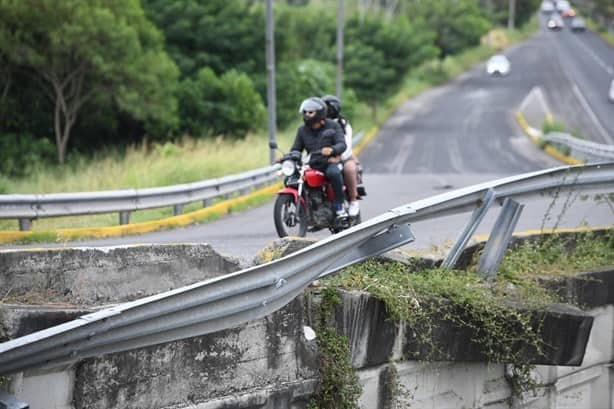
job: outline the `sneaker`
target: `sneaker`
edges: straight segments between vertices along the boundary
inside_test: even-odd
[[[336,220],[338,221],[344,219],[348,217],[348,213],[344,210],[346,209],[336,210]]]
[[[357,201],[351,201],[349,205],[348,212],[349,216],[354,217],[358,215],[360,211],[359,206],[359,202]]]

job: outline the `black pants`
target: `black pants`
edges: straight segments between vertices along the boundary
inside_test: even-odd
[[[322,170],[326,175],[331,184],[335,196],[333,201],[332,201],[335,206],[342,205],[344,201],[343,188],[343,176],[340,164],[336,163],[334,164],[330,163],[332,164],[328,164],[326,168]]]

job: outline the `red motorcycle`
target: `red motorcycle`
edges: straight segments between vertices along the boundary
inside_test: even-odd
[[[333,234],[362,222],[360,213],[353,217],[349,217],[340,221],[335,221],[335,212],[332,202],[334,195],[332,187],[330,183],[323,172],[310,168],[308,164],[308,158],[302,160],[300,152],[292,151],[281,158],[281,172],[284,176],[284,188],[277,192],[277,196],[274,207],[274,222],[279,237],[294,236],[304,237],[308,231],[313,232],[323,229],[329,229]],[[358,183],[358,191],[359,199],[367,195],[363,185]],[[362,171],[359,169],[359,182],[362,178]],[[344,205],[347,210],[347,192]]]

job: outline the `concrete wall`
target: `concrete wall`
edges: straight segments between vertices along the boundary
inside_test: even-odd
[[[139,409],[304,408],[318,386],[316,341],[309,336],[310,328],[316,328],[319,306],[317,296],[299,297],[279,311],[263,319],[209,335],[86,360],[74,365],[49,372],[31,371],[13,376],[9,383],[10,391],[34,409],[101,409],[130,408]],[[545,385],[520,399],[512,399],[510,386],[506,379],[507,365],[480,362],[479,348],[467,342],[466,334],[440,322],[440,336],[447,341],[445,355],[450,360],[429,363],[404,360],[412,342],[410,329],[391,321],[382,303],[363,292],[340,292],[342,303],[334,309],[330,324],[349,339],[352,350],[352,364],[357,368],[363,391],[360,401],[362,408],[510,408],[613,408],[611,363],[614,340],[614,270],[589,274],[587,279],[551,283],[553,287],[570,299],[590,307],[588,314],[569,308],[553,310],[549,316],[552,323],[544,334],[552,345],[551,364],[582,360],[582,366],[540,365],[534,373]],[[79,268],[52,270],[83,253],[36,253],[38,269],[32,264],[26,264],[27,255],[12,254],[4,261],[5,253],[0,253],[0,279],[27,293],[27,286],[15,277],[32,270],[39,277],[65,276],[75,283],[80,271],[88,271],[99,280],[96,285],[109,290],[96,292],[99,298],[115,301],[137,297],[141,281],[157,279],[161,284],[157,292],[203,279],[214,273],[206,269],[211,265],[238,267],[205,247],[144,246],[138,248],[140,257],[118,256],[116,250],[94,253],[80,260]],[[0,338],[12,338],[72,319],[92,309],[89,303],[66,305],[69,300],[83,300],[94,292],[73,283],[62,305],[46,306],[0,305]],[[64,280],[40,279],[38,289],[43,293]],[[112,268],[109,260],[96,262],[106,256],[121,263]],[[127,290],[111,290],[122,283],[125,279]],[[111,271],[121,266],[126,272],[121,276]],[[44,254],[54,260],[64,257],[64,261],[44,261]],[[113,285],[103,282],[106,275]]]

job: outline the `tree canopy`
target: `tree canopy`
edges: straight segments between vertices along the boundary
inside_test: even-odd
[[[67,0],[60,2],[53,0],[0,0],[0,28],[4,57],[10,66],[21,69],[31,77],[36,86],[51,102],[55,137],[59,162],[64,163],[67,144],[81,108],[92,99],[95,94],[102,93],[122,110],[145,122],[147,127],[158,132],[164,129],[172,129],[176,122],[176,101],[173,95],[178,72],[174,62],[165,54],[161,34],[145,17],[138,0],[92,1]]]

